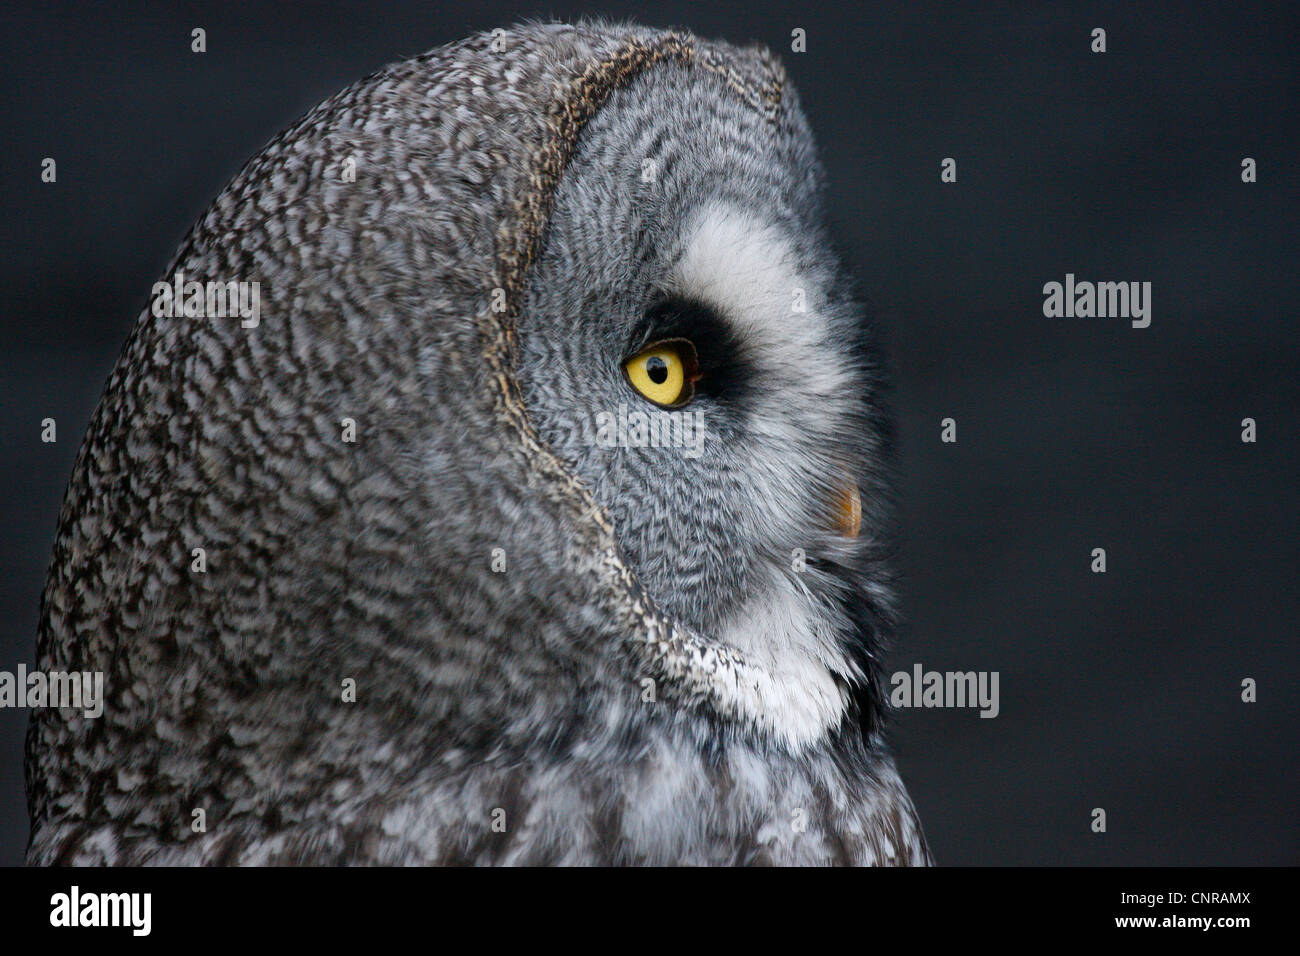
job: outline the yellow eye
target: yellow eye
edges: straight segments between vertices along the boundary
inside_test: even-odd
[[[687,404],[694,396],[694,383],[699,377],[696,355],[691,343],[683,339],[673,339],[655,343],[623,362],[624,375],[632,387],[651,402],[664,407],[677,407]]]

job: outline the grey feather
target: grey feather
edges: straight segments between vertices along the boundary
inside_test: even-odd
[[[27,742],[32,863],[918,864],[930,860],[917,818],[881,736],[880,651],[894,623],[887,559],[887,419],[861,321],[820,225],[821,174],[805,119],[780,64],[769,53],[634,27],[531,25],[475,37],[385,69],[323,103],[252,159],[196,225],[163,278],[260,282],[262,319],[140,317],[97,410],[72,475],[41,607],[39,667],[105,672],[108,704],[98,720],[52,709],[35,714]],[[698,458],[668,448],[607,448],[591,438],[598,413],[641,401],[619,374],[639,323],[657,302],[711,297],[747,371],[733,393],[700,395],[708,437]],[[849,543],[824,522],[835,476],[851,475],[863,492],[863,533]],[[810,299],[807,312],[767,308],[795,285]],[[193,548],[205,549],[207,571],[191,571]],[[356,441],[342,440],[342,419],[356,422]],[[753,269],[739,287],[728,263]]]

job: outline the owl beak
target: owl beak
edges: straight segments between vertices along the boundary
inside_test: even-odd
[[[859,535],[861,524],[861,499],[857,483],[847,479],[839,485],[835,495],[834,506],[835,529],[844,537],[855,538]]]

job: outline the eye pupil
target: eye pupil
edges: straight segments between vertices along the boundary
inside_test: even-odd
[[[648,376],[654,384],[662,384],[667,380],[669,372],[668,367],[664,360],[658,356],[653,356],[648,358],[645,365],[645,369]]]

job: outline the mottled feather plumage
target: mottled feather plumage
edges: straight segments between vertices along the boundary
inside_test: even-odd
[[[42,603],[39,666],[105,671],[108,702],[97,721],[56,710],[35,714],[27,743],[32,863],[910,864],[929,861],[919,823],[880,735],[879,651],[894,621],[884,558],[887,422],[861,324],[818,223],[819,168],[797,97],[771,54],[632,26],[531,25],[474,37],[388,68],[333,97],[273,141],[224,190],[185,241],[165,276],[261,282],[261,321],[141,317],[110,380],[74,469]],[[589,441],[592,413],[633,397],[615,374],[632,327],[664,296],[708,297],[729,287],[716,303],[758,378],[748,392],[700,400],[712,424],[707,453],[695,462],[662,450],[601,448]],[[818,526],[818,504],[830,474],[851,474],[864,490],[864,534],[850,545]],[[808,285],[810,315],[773,309],[793,281]],[[786,571],[791,547],[807,548],[808,571]],[[357,422],[356,443],[341,441],[342,418]],[[196,547],[207,552],[206,574],[189,570]],[[357,681],[356,703],[341,700],[345,678]],[[190,828],[195,808],[206,811],[206,833]],[[755,272],[732,289],[735,263]],[[491,571],[494,548],[505,554],[507,571]],[[351,158],[357,181],[338,175]]]

